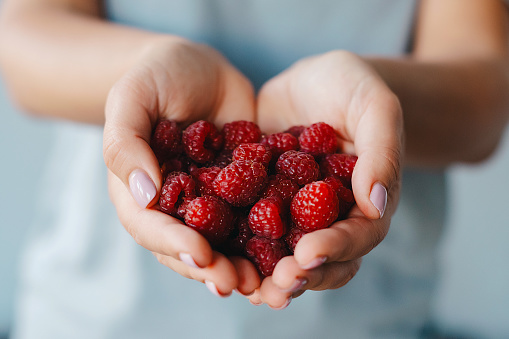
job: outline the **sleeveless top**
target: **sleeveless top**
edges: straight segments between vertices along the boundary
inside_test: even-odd
[[[386,239],[364,258],[360,271],[346,286],[337,290],[316,292],[308,291],[283,311],[274,311],[265,306],[254,307],[243,297],[235,294],[226,299],[216,298],[200,283],[186,279],[158,263],[150,252],[136,244],[120,224],[107,192],[106,168],[102,158],[102,128],[62,122],[58,129],[54,150],[46,165],[38,211],[24,249],[13,338],[88,338],[233,338],[416,338],[426,323],[436,278],[435,252],[444,221],[445,197],[445,179],[443,174],[408,169],[404,171],[400,203]],[[211,45],[220,51],[258,86],[302,57],[337,49],[346,49],[362,55],[399,56],[407,52],[418,1],[400,0],[313,0],[145,0],[108,0],[105,5],[108,19],[119,23],[155,31],[176,34]]]

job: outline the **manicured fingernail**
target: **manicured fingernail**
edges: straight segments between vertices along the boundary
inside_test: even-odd
[[[382,218],[384,214],[386,208],[387,202],[387,191],[385,187],[378,182],[373,185],[370,195],[370,199],[374,206],[376,207],[380,214],[380,218]]]
[[[292,299],[291,295],[282,306],[275,308],[276,307],[271,307],[272,309],[277,310],[282,310],[288,307],[290,304],[292,300]]]
[[[327,257],[323,256],[321,257],[319,257],[313,260],[307,264],[306,265],[302,265],[301,268],[305,270],[309,270],[317,267],[323,264],[327,259]]]
[[[136,201],[142,208],[146,208],[147,206],[152,200],[156,195],[156,187],[152,181],[144,171],[137,169],[132,172],[129,177],[129,185],[133,196]]]
[[[196,268],[200,268],[196,263],[190,254],[186,253],[180,253],[179,256],[180,260],[190,267]]]
[[[224,298],[230,296],[230,294],[225,295],[220,293],[217,288],[215,284],[211,281],[207,280],[205,280],[205,284],[207,288],[208,288],[210,292],[219,297]]]
[[[307,279],[303,278],[297,278],[289,289],[284,289],[281,291],[287,292],[294,293],[302,289],[303,286],[308,283]]]
[[[263,302],[256,303],[256,302],[249,300],[250,303],[255,306],[259,306],[263,304]]]

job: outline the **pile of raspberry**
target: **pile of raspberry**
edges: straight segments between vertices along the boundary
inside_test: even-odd
[[[158,206],[161,211],[181,220],[204,236],[214,249],[228,255],[244,256],[254,263],[261,275],[270,277],[277,262],[282,258],[293,253],[297,243],[304,234],[328,227],[337,220],[344,219],[355,202],[351,187],[351,179],[357,156],[339,152],[338,137],[332,127],[322,122],[307,126],[294,126],[284,132],[264,135],[256,123],[245,121],[236,121],[225,124],[221,131],[214,124],[202,120],[195,122],[183,129],[173,120],[161,120],[155,128],[151,140],[151,147],[159,161],[164,180]]]

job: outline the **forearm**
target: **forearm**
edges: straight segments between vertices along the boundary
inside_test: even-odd
[[[166,38],[156,34],[109,23],[100,19],[98,15],[86,14],[70,8],[61,8],[57,6],[9,6],[7,1],[0,20],[0,63],[6,83],[14,100],[23,110],[40,115],[101,124],[104,120],[104,106],[108,92],[117,79],[139,59],[150,45],[159,39]]]

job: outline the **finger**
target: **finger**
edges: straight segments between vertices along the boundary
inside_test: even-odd
[[[252,263],[248,259],[241,257],[231,257],[230,260],[234,266],[237,272],[238,278],[238,282],[237,291],[244,296],[251,296],[260,285],[260,278],[258,273],[256,269]]]
[[[247,296],[247,297],[249,301],[252,305],[259,306],[263,304],[262,300],[261,299],[260,289],[258,287],[251,295]]]
[[[326,262],[328,263],[338,261],[350,261],[361,257],[368,253],[383,240],[389,230],[390,220],[388,216],[381,219],[370,219],[366,218],[357,206],[354,206],[347,219],[335,223],[328,228],[315,231],[307,234],[302,237],[297,244],[294,255],[296,262],[304,269],[311,269],[320,265]]]
[[[134,200],[118,177],[109,172],[109,190],[111,199],[117,210],[117,213],[122,224],[138,244],[147,249],[177,259],[182,260],[190,266],[206,267],[212,262],[212,250],[207,240],[197,232],[176,219],[158,210],[141,208]]]
[[[154,253],[159,262],[185,277],[191,279],[204,283],[211,293],[220,297],[226,297],[230,296],[233,290],[237,288],[238,284],[238,278],[235,266],[225,256],[218,252],[214,252],[212,261],[209,266],[201,269],[189,267],[184,263],[172,257],[163,255],[158,253]]]

